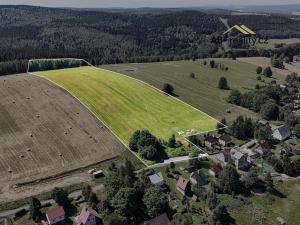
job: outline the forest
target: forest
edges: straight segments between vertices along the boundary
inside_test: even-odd
[[[222,34],[226,29],[219,16],[227,18],[230,25],[243,23],[247,21],[251,27],[261,35],[268,35],[268,37],[300,37],[300,22],[283,16],[236,16],[213,14],[197,11],[173,10],[175,11],[162,10],[139,13],[133,11],[119,10],[115,12],[105,11],[95,11],[49,8],[26,6],[0,6],[0,75],[26,71],[27,60],[37,58],[55,58],[64,57],[83,58],[95,65],[128,62],[142,62],[189,59],[201,58],[215,56],[224,56],[224,53],[220,53],[219,46],[211,41],[211,36]],[[259,55],[257,51],[238,52],[235,54]]]

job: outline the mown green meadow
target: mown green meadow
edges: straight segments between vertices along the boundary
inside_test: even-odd
[[[127,145],[133,132],[139,129],[147,129],[159,138],[167,140],[173,134],[177,134],[178,131],[185,131],[193,129],[199,132],[203,132],[216,129],[217,121],[209,116],[180,101],[173,97],[165,94],[144,83],[121,74],[101,69],[90,67],[82,67],[78,68],[48,71],[34,74],[48,79],[64,88],[77,98],[84,104],[122,140]]]
[[[248,116],[255,118],[260,116],[259,115],[251,111],[244,108],[229,104],[226,100],[231,90],[220,90],[218,87],[218,83],[221,76],[225,76],[231,89],[237,89],[244,92],[254,88],[256,84],[263,85],[271,82],[271,80],[276,80],[277,83],[283,83],[285,76],[275,73],[273,74],[273,78],[262,77],[266,82],[257,81],[256,66],[251,64],[229,59],[214,59],[217,63],[222,63],[230,69],[227,71],[223,71],[219,69],[213,69],[209,67],[209,63],[210,59],[204,59],[208,62],[206,66],[202,65],[204,60],[163,62],[151,63],[105,65],[100,67],[122,73],[144,81],[158,88],[162,87],[164,83],[169,83],[173,85],[178,98],[184,101],[219,120],[224,117],[230,122],[239,115]],[[196,79],[190,78],[190,73],[195,73]],[[232,113],[225,113],[228,108]]]

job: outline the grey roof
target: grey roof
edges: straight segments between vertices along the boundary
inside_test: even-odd
[[[236,159],[241,159],[245,154],[234,148],[232,148],[230,153],[232,154],[230,155]]]
[[[161,172],[154,174],[149,176],[150,182],[153,184],[158,184],[164,181],[163,177]]]
[[[288,125],[281,125],[283,126],[276,127],[275,130],[279,130],[278,131],[282,137],[288,137],[292,134],[291,133],[290,129]]]
[[[191,178],[195,179],[197,183],[197,184],[204,185],[206,182],[206,178],[204,174],[200,171],[196,171],[198,172],[194,172],[191,174]]]

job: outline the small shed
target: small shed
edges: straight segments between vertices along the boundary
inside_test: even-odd
[[[157,172],[159,173],[156,173],[152,175],[149,176],[149,179],[152,184],[156,186],[160,186],[159,187],[164,185],[164,179],[161,172]]]

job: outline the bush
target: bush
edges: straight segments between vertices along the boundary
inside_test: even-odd
[[[258,74],[261,74],[263,69],[262,68],[261,66],[258,66],[256,70],[257,75]]]
[[[263,105],[262,106],[260,112],[262,115],[264,119],[271,120],[277,120],[279,115],[279,108],[277,104],[272,102],[268,102]]]
[[[172,95],[174,91],[174,87],[171,85],[167,83],[166,82],[163,86],[163,89],[162,90],[166,93]]]
[[[192,79],[196,78],[195,74],[194,73],[190,73],[190,78],[194,78]]]
[[[263,75],[267,77],[272,77],[273,73],[270,67],[266,67],[263,72]]]
[[[218,88],[220,89],[227,90],[229,89],[228,82],[227,84],[227,79],[225,77],[221,77],[219,80]]]

